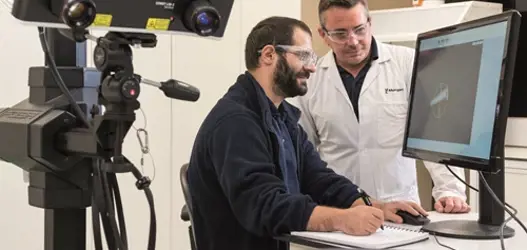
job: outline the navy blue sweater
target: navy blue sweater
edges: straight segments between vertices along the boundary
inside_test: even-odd
[[[206,117],[197,134],[191,156],[188,177],[192,203],[191,209],[197,246],[198,250],[272,250],[285,249],[283,242],[276,241],[274,237],[294,231],[306,230],[307,223],[315,206],[322,205],[343,208],[348,208],[358,198],[357,187],[346,178],[334,173],[320,157],[308,140],[305,132],[298,124],[300,111],[286,102],[282,104],[287,116],[287,122],[296,153],[298,181],[301,193],[291,194],[287,192],[279,162],[279,142],[272,130],[272,119],[268,100],[259,84],[247,72],[238,77],[237,81],[217,103]]]

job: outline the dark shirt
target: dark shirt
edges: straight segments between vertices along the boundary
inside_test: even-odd
[[[360,195],[357,191],[357,187],[349,179],[337,174],[322,160],[298,122],[300,110],[284,101],[281,105],[285,129],[280,125],[280,132],[287,131],[291,139],[295,157],[284,157],[286,164],[279,154],[290,151],[291,145],[281,148],[273,121],[268,99],[263,90],[248,72],[239,76],[236,82],[216,104],[204,120],[196,136],[191,155],[187,177],[189,186],[192,221],[197,250],[278,250],[287,249],[288,244],[277,240],[276,237],[295,231],[305,231],[312,212],[317,205],[345,208],[349,208]],[[287,179],[291,180],[294,174],[289,170],[283,171],[283,166],[295,165],[295,161],[299,192],[295,192],[295,187]],[[294,163],[287,163],[288,159]]]
[[[286,187],[289,193],[295,194],[300,192],[299,188],[297,170],[297,164],[295,150],[291,136],[287,124],[287,114],[284,110],[283,105],[280,105],[278,109],[268,98],[273,122],[272,123],[272,130],[275,135],[278,139],[279,143],[279,164],[281,168],[282,172],[284,176]]]
[[[370,56],[366,64],[356,76],[354,76],[341,66],[337,65],[338,71],[347,92],[350,100],[354,109],[358,121],[359,119],[359,111],[358,102],[362,86],[365,79],[367,73],[370,68],[372,61],[378,59],[378,51],[377,44],[374,38],[372,38],[372,42],[370,50]]]

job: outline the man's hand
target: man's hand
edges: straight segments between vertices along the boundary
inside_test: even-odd
[[[380,228],[383,223],[384,219],[383,211],[377,208],[369,206],[363,205],[358,205],[360,206],[353,207],[343,210],[341,214],[336,218],[337,230],[341,231],[347,234],[360,236],[369,235],[376,232]]]
[[[416,203],[408,201],[396,201],[392,202],[384,203],[380,206],[384,213],[385,220],[390,221],[396,223],[403,223],[403,219],[395,213],[400,210],[409,212],[411,214],[416,216],[420,214],[428,217],[428,214],[421,206]]]
[[[441,213],[468,213],[471,209],[469,205],[462,199],[458,197],[441,197],[434,205],[435,210]]]

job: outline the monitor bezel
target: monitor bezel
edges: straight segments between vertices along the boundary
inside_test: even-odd
[[[415,48],[415,53],[411,81],[411,86],[409,92],[409,103],[406,120],[403,143],[402,154],[405,157],[443,164],[455,167],[461,167],[486,172],[496,172],[502,170],[502,164],[496,164],[504,160],[504,145],[510,98],[510,94],[513,82],[516,55],[518,44],[521,20],[521,16],[519,12],[515,10],[510,10],[498,14],[454,25],[444,27],[421,33],[417,37]],[[502,68],[496,106],[496,116],[494,120],[494,124],[491,147],[489,153],[489,159],[485,159],[466,156],[413,148],[407,147],[408,137],[408,131],[410,123],[414,98],[414,93],[416,81],[416,75],[419,56],[419,50],[422,40],[455,33],[504,21],[508,23],[506,33],[506,46],[502,61]]]

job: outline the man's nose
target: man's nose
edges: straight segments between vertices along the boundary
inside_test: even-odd
[[[359,44],[359,39],[358,39],[356,34],[352,32],[348,34],[348,40],[345,42],[349,45],[355,45]]]
[[[313,62],[312,64],[307,65],[303,68],[307,71],[311,73],[314,73],[316,70],[316,66]]]
[[[353,35],[351,35],[348,37],[347,44],[350,45],[355,45],[359,44],[359,40]]]

